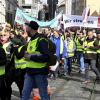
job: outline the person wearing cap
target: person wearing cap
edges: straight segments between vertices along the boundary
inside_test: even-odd
[[[23,88],[21,100],[29,100],[29,99],[32,89],[37,87],[39,90],[40,95],[41,99],[42,100],[49,100],[48,94],[47,91],[48,82],[47,79],[49,71],[49,67],[47,66],[48,60],[50,56],[49,50],[48,49],[48,45],[47,41],[42,37],[44,36],[40,37],[42,36],[38,33],[38,30],[39,26],[37,22],[33,21],[30,21],[30,23],[25,23],[26,27],[27,27],[26,30],[28,34],[29,37],[31,37],[31,39],[28,44],[27,47],[26,53],[25,53],[24,57],[26,60],[26,68],[27,66],[26,73],[24,82],[24,86]]]

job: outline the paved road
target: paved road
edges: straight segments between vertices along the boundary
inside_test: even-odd
[[[83,76],[79,74],[77,68],[74,67],[73,72],[72,70],[72,74],[73,75],[59,78],[55,79],[57,80],[50,79],[49,81],[50,87],[51,85],[52,91],[51,100],[100,100],[100,84],[96,84],[94,88],[95,88],[93,92],[93,87],[94,83],[92,83],[94,82],[90,83],[86,85],[87,84],[82,84],[82,80],[83,82],[84,78],[82,78]],[[12,100],[19,100],[19,94],[17,86],[14,84],[11,86],[13,87],[13,91]],[[93,82],[94,80],[95,78],[95,74],[94,73],[90,71],[90,75]]]

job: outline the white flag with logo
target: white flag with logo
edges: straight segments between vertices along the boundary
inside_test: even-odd
[[[88,18],[90,11],[89,7],[86,7],[83,11],[82,15],[83,19],[83,23],[87,23]]]

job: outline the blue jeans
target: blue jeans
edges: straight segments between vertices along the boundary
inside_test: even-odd
[[[31,75],[33,76],[26,74],[25,76],[24,85],[22,93],[22,97],[21,100],[29,100],[31,92],[33,88],[38,88],[39,89],[40,97],[41,95],[41,100],[49,100],[48,94],[47,91],[48,82],[47,79],[47,75],[37,74],[39,75]]]
[[[77,53],[77,58],[79,59],[80,71],[85,71],[84,58],[83,53]]]
[[[64,71],[68,73],[69,75],[71,73],[72,67],[72,57],[68,57],[70,58],[64,58]]]

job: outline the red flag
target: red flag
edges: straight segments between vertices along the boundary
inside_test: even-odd
[[[100,27],[100,17],[98,17],[98,27]]]

